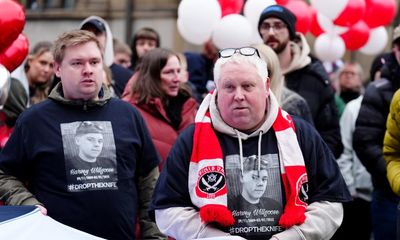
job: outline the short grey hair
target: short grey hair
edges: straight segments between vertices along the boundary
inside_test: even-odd
[[[243,64],[244,63],[251,64],[255,66],[257,70],[258,75],[260,76],[264,83],[265,83],[268,77],[268,71],[266,62],[262,59],[256,55],[248,56],[241,55],[240,53],[236,53],[231,56],[232,57],[224,58],[218,58],[214,66],[214,71],[213,69],[214,77],[214,81],[216,86],[220,78],[221,68],[227,63]]]

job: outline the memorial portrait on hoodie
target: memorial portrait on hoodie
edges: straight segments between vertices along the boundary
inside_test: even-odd
[[[76,192],[98,190],[113,190],[117,189],[117,175],[116,150],[111,123],[107,121],[79,121],[77,122],[65,123],[61,124],[61,129],[65,161],[65,165],[67,180],[67,189],[71,192]]]
[[[251,239],[258,239],[257,236],[264,240],[267,235],[272,235],[283,230],[278,223],[283,210],[282,201],[282,190],[280,182],[279,160],[277,154],[261,155],[261,159],[256,155],[247,156],[241,161],[239,155],[228,155],[226,158],[226,169],[228,192],[228,206],[232,213],[235,219],[235,224],[229,230],[231,234],[238,235],[245,237],[251,237]]]

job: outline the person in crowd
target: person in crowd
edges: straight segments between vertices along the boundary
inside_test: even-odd
[[[271,91],[273,92],[283,110],[284,110],[290,114],[298,116],[309,122],[313,124],[311,112],[305,99],[295,92],[289,89],[285,86],[284,77],[281,72],[278,58],[276,54],[271,48],[264,44],[257,44],[253,46],[259,51],[259,52],[266,62],[270,80]]]
[[[132,51],[129,46],[125,43],[116,38],[113,38],[114,56],[114,63],[122,66],[128,69],[130,68],[131,64]]]
[[[390,58],[391,52],[386,52],[378,55],[374,58],[371,64],[369,75],[369,81],[373,81],[381,78],[381,70],[383,66],[386,62],[386,60]]]
[[[11,78],[10,85],[5,102],[0,111],[0,149],[3,149],[9,138],[14,129],[17,120],[19,116],[28,106],[29,99],[21,82],[14,78]],[[2,91],[3,95],[4,93],[3,89]]]
[[[314,58],[310,57],[310,48],[304,36],[295,30],[296,21],[296,17],[291,11],[284,7],[279,5],[273,5],[264,9],[261,14],[259,19],[258,28],[259,33],[265,44],[271,47],[277,53],[282,71],[285,77],[286,87],[302,96],[307,102],[311,111],[315,127],[334,154],[335,158],[339,157],[343,150],[340,133],[339,118],[335,102],[335,94],[329,80],[329,77],[320,61]]]
[[[387,178],[387,174],[386,165],[383,154],[383,145],[386,128],[386,123],[388,116],[391,102],[394,92],[400,88],[400,27],[396,27],[394,31],[392,42],[392,52],[385,62],[381,70],[381,78],[372,82],[367,86],[356,122],[355,130],[353,136],[353,147],[358,157],[367,170],[371,175],[374,188],[371,203],[371,214],[374,240],[392,239],[396,239],[396,210],[400,197],[393,193]]]
[[[29,101],[28,106],[35,104],[47,99],[53,81],[54,75],[54,68],[53,70],[54,60],[51,51],[53,43],[46,41],[41,41],[34,45],[29,54],[24,64],[19,68],[13,72],[12,76],[17,79],[22,83],[24,87],[27,87],[26,92],[29,97]],[[24,86],[25,82],[28,86]]]
[[[214,80],[217,88],[205,97],[196,115],[195,123],[186,129],[178,138],[169,155],[159,178],[154,192],[150,213],[155,219],[160,231],[176,239],[190,239],[236,235],[246,239],[329,239],[340,225],[343,214],[342,202],[351,200],[348,190],[332,153],[316,131],[308,122],[296,117],[292,117],[282,110],[270,88],[267,65],[259,56],[255,48],[245,47],[234,50],[224,49],[220,51],[214,69]],[[262,162],[266,159],[271,166],[270,181],[273,185],[268,188],[283,210],[278,212],[273,206],[264,210],[260,209],[256,219],[245,219],[250,227],[239,227],[244,222],[238,220],[248,213],[247,209],[229,209],[231,199],[239,202],[240,198],[231,196],[241,189],[229,183],[243,176],[245,172],[245,159],[253,155],[256,160],[258,177],[264,168]],[[268,217],[261,216],[272,212],[279,221],[278,226]]]
[[[353,202],[344,203],[344,216],[343,223],[333,237],[332,240],[351,239],[361,239],[370,240],[371,238],[372,227],[371,214],[371,203],[373,187],[372,185],[371,176],[358,158],[353,148],[353,136],[355,128],[355,124],[360,108],[363,97],[361,94],[359,97],[348,102],[340,119],[341,134],[344,147],[344,151],[337,160],[339,167],[353,198]]]
[[[159,48],[161,45],[160,41],[160,37],[157,31],[152,28],[148,27],[144,27],[135,32],[135,33],[132,40],[130,48],[131,48],[132,54],[131,61],[131,65],[130,69],[133,71],[136,71],[136,67],[140,62],[141,58],[149,51],[155,48]]]
[[[102,238],[111,239],[131,239],[135,238],[136,217],[140,208],[140,221],[144,236],[153,239],[162,236],[153,222],[148,218],[147,209],[158,174],[159,159],[144,122],[138,111],[128,104],[116,98],[110,98],[108,88],[102,85],[103,69],[103,53],[101,45],[95,35],[87,31],[74,30],[61,34],[55,42],[54,51],[55,73],[62,80],[51,92],[48,99],[29,108],[20,115],[12,135],[0,154],[0,197],[8,205],[35,205],[40,206],[41,211],[61,223]],[[75,137],[77,126],[88,121],[100,123],[103,129],[104,142],[102,153],[112,164],[98,166],[89,170],[74,166],[77,157]]]
[[[330,62],[331,61],[324,61],[323,64],[324,68],[328,74],[331,85],[336,94],[335,95],[335,103],[337,108],[339,119],[342,115],[346,104],[345,101],[338,95],[338,91],[340,90],[339,84],[338,71],[342,68],[344,63],[343,60],[339,59],[338,60]]]
[[[182,84],[183,84],[190,88],[192,97],[198,101],[198,99],[202,99],[202,96],[198,93],[196,88],[193,83],[189,81],[189,75],[187,61],[186,56],[182,53],[177,53],[179,59],[181,64],[181,80]]]
[[[112,74],[112,78],[114,82],[115,95],[120,98],[128,81],[132,77],[133,73],[132,71],[119,65],[114,63],[114,57],[113,38],[112,33],[106,21],[98,16],[90,16],[82,21],[80,25],[80,29],[90,31],[96,35],[101,44],[103,50],[104,56],[104,64],[110,68]]]
[[[183,52],[187,60],[189,76],[189,81],[192,85],[192,89],[198,93],[196,99],[200,104],[204,97],[207,93],[214,89],[213,74],[213,66],[216,60],[218,51],[217,47],[213,43],[211,39],[203,43],[203,49],[201,53],[191,52]]]
[[[345,62],[342,68],[338,72],[338,80],[339,87],[338,85],[337,93],[346,104],[350,101],[357,98],[364,93],[364,89],[363,74],[363,70],[360,64],[356,62]]]
[[[181,64],[177,54],[169,50],[161,48],[156,48],[144,55],[133,80],[130,94],[123,98],[137,108],[142,115],[149,129],[150,134],[155,145],[162,158],[160,165],[161,169],[172,146],[181,132],[190,124],[194,122],[194,118],[197,110],[197,102],[191,97],[190,90],[181,80]]]
[[[105,65],[104,64],[103,71],[103,84],[108,87],[110,94],[111,97],[118,97],[116,93],[117,90],[116,89],[115,82],[112,77],[112,73],[110,68],[109,68]]]
[[[399,123],[400,121],[400,112],[399,108],[400,98],[400,90],[397,90],[395,93],[391,102],[389,115],[387,119],[387,127],[384,139],[383,152],[386,163],[387,171],[387,177],[392,190],[396,195],[400,196],[400,160],[399,156],[400,150],[400,141],[399,143],[400,127]],[[400,239],[400,202],[397,211],[397,235],[396,239]]]

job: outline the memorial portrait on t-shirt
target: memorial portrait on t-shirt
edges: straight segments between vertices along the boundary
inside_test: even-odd
[[[270,236],[283,230],[278,223],[283,210],[282,197],[282,186],[280,180],[279,160],[277,154],[265,154],[260,159],[257,155],[245,156],[241,162],[239,155],[230,155],[226,157],[225,170],[226,170],[228,193],[228,206],[232,213],[235,219],[235,225],[229,229],[230,233],[253,239],[269,239],[265,236]]]
[[[62,134],[66,174],[68,183],[66,188],[71,192],[76,192],[96,190],[113,190],[117,189],[117,173],[116,150],[111,122],[105,121],[77,121],[79,122],[64,123],[60,125]]]

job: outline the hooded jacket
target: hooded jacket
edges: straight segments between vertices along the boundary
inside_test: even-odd
[[[141,229],[156,238],[158,231],[147,217],[146,209],[158,174],[158,163],[159,159],[141,116],[132,106],[118,99],[110,98],[108,89],[103,86],[100,91],[98,100],[68,100],[63,97],[62,86],[60,82],[51,93],[48,100],[33,106],[20,115],[14,131],[5,147],[0,154],[0,195],[7,205],[31,205],[42,204],[47,210],[50,217],[68,226],[108,239],[131,239],[135,237],[136,216],[140,215]],[[77,154],[77,146],[75,140],[75,127],[84,123],[101,125],[103,140],[102,148],[95,162],[89,168],[83,167]]]
[[[155,219],[160,230],[168,235],[178,239],[190,239],[222,236],[237,235],[250,239],[269,239],[273,233],[277,239],[329,239],[340,225],[343,215],[341,201],[350,201],[350,195],[333,156],[329,149],[313,128],[303,120],[294,117],[297,137],[303,154],[309,180],[308,185],[306,219],[305,223],[285,230],[277,226],[252,227],[232,229],[225,229],[212,223],[207,225],[201,222],[198,210],[191,201],[187,184],[188,180],[189,162],[192,153],[194,126],[190,126],[180,136],[171,151],[156,186],[153,197],[151,208],[151,214],[155,214]],[[274,164],[276,172],[271,175],[270,184],[266,191],[284,207],[285,199],[282,193],[282,183],[280,177],[280,166],[275,164],[273,159],[277,159],[278,152],[276,136],[271,127],[277,112],[277,102],[269,104],[267,118],[260,128],[251,134],[246,134],[230,127],[222,120],[215,102],[216,90],[210,105],[211,122],[215,131],[223,152],[228,188],[228,206],[232,205],[231,199],[237,199],[232,195],[237,185],[229,185],[229,182],[237,182],[240,172],[236,172],[232,166],[238,164],[239,154],[246,158],[254,155],[269,158],[268,164]]]
[[[160,98],[154,98],[148,103],[137,103],[134,97],[130,98],[123,98],[137,108],[142,115],[148,127],[153,142],[161,157],[160,169],[161,169],[165,161],[172,146],[175,142],[179,134],[189,125],[194,122],[197,109],[197,104],[196,100],[192,98],[185,92],[181,91],[176,98],[177,100],[182,102],[180,114],[181,122],[178,128],[174,128],[165,108]]]
[[[343,150],[343,146],[341,140],[339,122],[339,118],[334,97],[335,95],[333,89],[330,84],[329,78],[321,62],[310,57],[310,49],[305,37],[301,34],[297,32],[299,40],[295,42],[289,42],[292,54],[292,61],[287,69],[283,69],[283,73],[285,76],[286,86],[303,97],[307,102],[311,111],[315,127],[334,154],[335,158],[339,157]]]
[[[389,112],[390,106],[394,92],[399,88],[400,80],[400,66],[392,53],[382,70],[382,79],[376,80],[370,83],[366,89],[361,105],[358,117],[357,117],[355,129],[353,137],[353,146],[356,153],[360,160],[371,175],[374,188],[374,190],[381,190],[394,201],[400,200],[393,192],[390,186],[387,178],[386,163],[383,154],[383,144],[386,127],[386,123]]]

